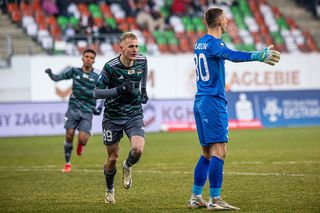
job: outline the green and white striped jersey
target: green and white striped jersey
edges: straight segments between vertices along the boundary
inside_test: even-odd
[[[96,106],[96,100],[93,96],[93,91],[95,87],[97,80],[99,76],[93,69],[90,73],[85,73],[81,68],[69,67],[59,74],[52,74],[50,77],[52,80],[57,81],[69,79],[73,79],[72,88],[72,93],[69,99],[69,109],[75,110],[79,110],[86,113],[92,113]]]
[[[114,58],[106,63],[103,68],[97,81],[96,88],[101,89],[109,89],[114,88],[122,84],[127,81],[131,81],[135,82],[135,87],[130,94],[126,95],[119,95],[106,99],[104,104],[105,108],[104,113],[104,118],[115,121],[119,121],[117,123],[128,120],[134,117],[139,117],[143,118],[143,114],[142,110],[140,92],[140,85],[145,88],[146,84],[147,70],[147,60],[145,56],[141,54],[139,54],[131,67],[125,67],[120,61],[120,56]]]

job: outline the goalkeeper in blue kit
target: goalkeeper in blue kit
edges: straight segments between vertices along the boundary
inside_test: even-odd
[[[64,147],[65,161],[64,172],[71,172],[71,156],[73,148],[73,141],[76,130],[79,130],[77,148],[77,154],[81,155],[83,151],[83,148],[87,143],[91,134],[92,122],[92,115],[100,115],[102,110],[102,100],[96,109],[96,100],[93,96],[93,91],[99,75],[97,74],[92,66],[95,61],[96,53],[94,50],[88,49],[83,52],[82,57],[83,66],[78,68],[76,67],[69,67],[59,74],[53,74],[51,69],[49,68],[45,71],[49,76],[51,80],[56,81],[71,79],[73,80],[72,87],[72,93],[69,98],[68,109],[65,115],[65,123],[64,128],[66,129],[66,133]]]
[[[227,103],[225,91],[225,60],[237,62],[259,61],[271,65],[275,65],[280,59],[280,53],[271,49],[272,45],[260,51],[250,52],[235,51],[228,48],[224,42],[220,39],[221,35],[227,31],[227,20],[222,9],[218,8],[209,8],[204,15],[204,20],[207,27],[207,34],[197,40],[194,49],[194,60],[196,68],[197,91],[194,102],[194,114],[198,136],[202,150],[202,154],[199,159],[194,170],[194,180],[191,197],[188,203],[188,208],[198,208],[205,207],[209,210],[240,210],[240,208],[230,205],[221,198],[221,191],[223,179],[223,168],[227,150],[228,134],[228,124]],[[209,181],[210,191],[210,198],[208,204],[202,197],[202,192],[208,176]]]

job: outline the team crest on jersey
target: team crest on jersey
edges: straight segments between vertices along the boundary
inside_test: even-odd
[[[135,70],[128,70],[128,74],[130,75],[135,73]]]
[[[138,75],[144,72],[142,71],[144,70],[128,70],[128,74],[130,75],[134,74],[138,74]]]

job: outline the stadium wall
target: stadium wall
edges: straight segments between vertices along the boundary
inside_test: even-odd
[[[236,63],[226,62],[226,81],[230,90],[228,94],[229,107],[228,109],[230,117],[229,128],[256,128],[286,126],[320,125],[320,74],[319,70],[320,64],[320,54],[283,54],[280,63],[274,67],[261,63],[254,62],[244,63]],[[0,70],[2,81],[0,85],[0,137],[35,135],[51,135],[64,134],[63,126],[68,97],[70,93],[71,81],[52,82],[44,72],[46,68],[51,67],[55,73],[61,72],[66,66],[78,66],[82,63],[80,57],[56,56],[52,57],[44,56],[27,57],[23,56],[14,56],[12,62],[12,67],[7,70]],[[149,69],[148,90],[151,101],[144,106],[146,127],[147,132],[191,130],[195,130],[192,107],[192,101],[195,91],[195,81],[193,61],[193,55],[178,55],[148,56]],[[101,117],[94,117],[93,133],[101,133]],[[96,60],[95,66],[99,71],[108,59],[100,56]]]
[[[231,91],[260,91],[281,90],[320,89],[320,54],[298,54],[296,55],[283,55],[280,63],[276,66],[270,66],[263,63],[252,62],[246,63],[236,63],[226,62],[226,71],[227,69],[226,81]],[[152,99],[184,99],[193,98],[195,91],[195,74],[193,62],[193,55],[168,55],[166,56],[148,57],[149,78],[148,81],[148,93]],[[31,101],[43,101],[60,100],[55,91],[58,89],[64,91],[71,85],[71,82],[60,82],[54,85],[47,76],[42,73],[50,65],[55,72],[59,72],[67,66],[78,66],[82,63],[79,58],[69,58],[61,57],[57,58],[37,57],[32,59],[31,64]],[[97,57],[95,67],[100,71],[108,59]]]
[[[275,66],[270,66],[263,63],[252,62],[244,63],[234,63],[226,61],[226,82],[229,89],[234,92],[245,91],[260,91],[320,89],[320,54],[283,54],[280,63]],[[12,62],[12,68],[7,70],[0,70],[2,81],[0,85],[0,102],[17,101],[62,101],[67,99],[70,93],[71,81],[63,81],[56,83],[52,82],[44,72],[45,69],[49,67],[56,73],[60,72],[65,68],[69,66],[81,66],[82,63],[80,57],[60,56],[35,56],[31,57],[23,56],[14,56]],[[184,55],[174,55],[148,56],[149,75],[148,82],[148,90],[149,96],[153,99],[188,99],[193,98],[195,91],[195,78],[193,60],[193,55],[188,54]],[[100,56],[96,58],[95,67],[99,73],[105,63],[112,57],[107,58]]]
[[[320,125],[320,90],[292,90],[290,91],[248,92],[232,92],[228,93],[229,129],[276,127],[284,127]],[[45,103],[35,102],[30,102],[26,103],[9,103],[0,105],[0,137],[23,136],[46,135],[60,135],[64,134],[64,114],[67,108],[67,102],[49,102]],[[186,131],[195,130],[195,126],[193,114],[193,101],[189,99],[187,100],[152,100],[143,106],[145,123],[147,132],[172,131]],[[101,133],[102,116],[94,116],[93,123],[93,133]]]

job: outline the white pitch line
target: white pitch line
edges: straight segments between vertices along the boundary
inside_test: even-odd
[[[302,162],[298,161],[290,161],[286,162],[272,162],[272,164],[286,165],[299,164],[320,164],[320,161],[300,161]]]
[[[7,171],[28,172],[60,172],[63,170],[57,168],[59,167],[52,165],[49,166],[41,166],[23,167],[21,166],[13,168],[11,167],[5,167],[7,168],[2,167],[0,168],[0,172]],[[265,173],[245,172],[224,172],[224,175],[233,176],[287,176],[294,177],[315,176],[320,176],[316,174],[312,174],[292,173]],[[141,173],[160,174],[181,174],[186,175],[184,174],[192,175],[193,173],[194,172],[182,171],[170,171],[150,170],[137,170],[133,172]],[[101,173],[102,169],[72,169],[72,172],[80,172],[91,173],[89,172],[96,173]]]
[[[304,164],[308,164],[306,165],[313,164],[320,164],[320,161],[276,161],[272,162],[252,161],[236,161],[232,162],[227,162],[234,165],[242,165],[240,164],[247,165],[245,164],[252,165],[270,164],[281,165],[285,165]],[[24,168],[33,169],[42,169],[47,168],[45,169],[55,168],[59,168],[62,166],[58,165],[35,165],[33,166],[17,166],[14,168],[26,169]],[[165,163],[159,163],[151,165],[149,166],[158,167],[156,166],[163,167],[170,166],[170,167],[179,165],[179,166],[183,165],[187,165],[187,163],[183,162],[177,162],[173,164]],[[103,168],[103,165],[97,164],[91,164],[90,167],[99,168]],[[3,169],[9,169],[13,168],[10,166],[6,166],[2,165],[1,167],[0,165],[0,170]]]
[[[248,162],[244,161],[245,162],[231,162],[231,164],[265,164],[263,162],[257,161],[251,161],[253,162],[249,161]]]
[[[252,176],[288,176],[299,177],[303,177],[306,175],[304,174],[280,173],[263,173],[245,172],[224,172],[224,175],[228,175],[232,176],[235,175]],[[193,174],[193,172],[189,172],[173,171],[169,172],[161,171],[155,171],[149,170],[147,171],[143,170],[139,170],[134,172],[145,173],[149,173],[166,174],[170,173],[173,174]]]
[[[299,177],[303,177],[306,175],[304,174],[285,173],[261,173],[245,172],[227,172],[223,174],[228,175],[236,175],[253,176],[286,176]]]

